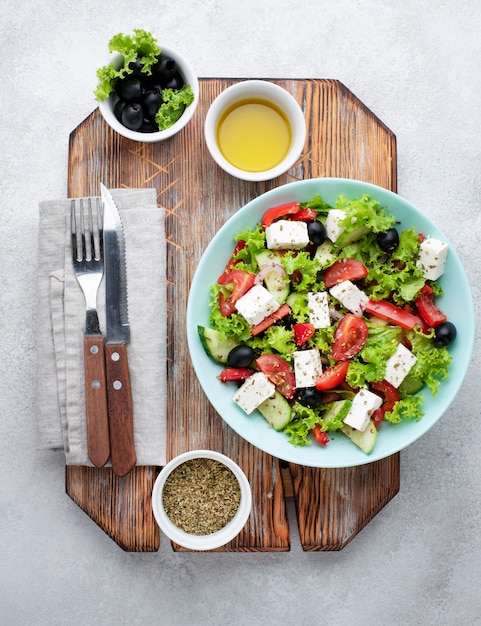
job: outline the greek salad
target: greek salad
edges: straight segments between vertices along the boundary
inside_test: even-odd
[[[395,217],[367,193],[351,200],[340,194],[333,207],[317,195],[307,202],[292,202],[267,209],[260,222],[236,234],[229,263],[219,269],[219,279],[210,289],[210,326],[198,326],[199,337],[207,354],[219,364],[219,384],[232,386],[232,400],[248,415],[257,411],[294,446],[305,446],[314,441],[326,447],[333,432],[341,432],[368,455],[373,449],[383,422],[395,423],[423,418],[423,393],[436,394],[442,381],[448,378],[451,359],[448,345],[456,339],[456,329],[436,301],[443,291],[438,279],[442,276],[448,254],[448,243],[397,223]]]

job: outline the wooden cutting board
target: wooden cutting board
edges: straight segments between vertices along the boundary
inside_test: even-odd
[[[367,465],[344,469],[318,469],[283,463],[255,448],[233,432],[213,409],[201,389],[191,365],[186,342],[185,318],[190,282],[201,255],[217,230],[242,206],[253,198],[276,186],[297,180],[320,177],[342,177],[363,180],[397,192],[395,135],[340,82],[332,80],[271,80],[288,90],[303,108],[308,126],[308,135],[303,153],[295,166],[285,175],[266,183],[250,183],[237,180],[224,173],[211,159],[203,140],[203,126],[208,107],[222,90],[241,79],[200,79],[200,103],[193,119],[187,127],[172,139],[156,144],[135,143],[116,134],[107,126],[97,109],[70,134],[68,170],[68,197],[98,195],[100,182],[112,188],[156,187],[159,204],[166,208],[168,330],[168,414],[167,459],[190,449],[209,448],[221,451],[236,460],[246,473],[252,486],[253,506],[247,525],[237,538],[217,551],[288,551],[291,545],[286,510],[286,496],[295,499],[300,540],[304,550],[341,550],[400,489],[399,454]],[[151,491],[160,467],[137,467],[125,478],[118,478],[108,469],[67,466],[66,471],[66,492],[124,551],[158,551],[160,539],[159,531],[152,514]]]

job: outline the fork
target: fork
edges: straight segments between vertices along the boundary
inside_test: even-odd
[[[73,267],[76,278],[83,292],[86,305],[86,320],[84,336],[84,355],[87,443],[89,458],[96,467],[103,467],[110,456],[109,427],[108,419],[104,337],[101,333],[96,304],[98,290],[104,273],[103,250],[103,231],[100,198],[95,199],[95,219],[91,200],[89,197],[86,211],[83,199],[71,201],[71,242]]]

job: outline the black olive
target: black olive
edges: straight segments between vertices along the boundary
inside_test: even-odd
[[[153,118],[156,114],[159,108],[163,101],[161,92],[157,90],[153,91],[149,91],[144,94],[142,100],[142,105],[146,116]]]
[[[299,403],[303,405],[311,408],[315,408],[319,406],[322,402],[322,394],[314,387],[309,387],[305,388],[301,388],[296,390],[295,398]]]
[[[309,238],[310,242],[317,246],[321,245],[325,240],[327,235],[325,227],[323,223],[317,220],[313,220],[315,221],[308,222],[307,226]]]
[[[157,132],[160,130],[159,129],[158,125],[155,120],[150,117],[145,117],[147,118],[144,118],[143,122],[139,130],[141,132],[149,133],[153,132]]]
[[[132,61],[128,64],[128,68],[132,70],[132,74],[130,75],[142,75],[142,69],[143,65],[142,64],[141,57],[137,56],[136,60]]]
[[[171,79],[163,81],[162,85],[164,89],[172,89],[177,90],[181,89],[184,85],[184,82],[180,74],[176,73]]]
[[[123,125],[127,128],[135,131],[139,130],[143,123],[144,117],[142,106],[138,103],[126,103],[126,104],[122,112],[122,117],[121,121]]]
[[[378,233],[377,236],[377,243],[381,250],[389,254],[390,254],[396,250],[399,244],[399,234],[395,228],[391,228],[386,231]]]
[[[126,103],[123,100],[119,99],[116,103],[113,111],[116,118],[121,122],[122,120],[122,113]]]
[[[119,80],[116,84],[116,91],[120,99],[121,99],[127,102],[132,101],[137,101],[141,98],[142,92],[142,84],[140,79],[135,77],[131,78],[127,78]]]
[[[227,361],[229,366],[235,368],[244,367],[248,367],[252,363],[256,356],[255,351],[250,347],[244,344],[235,347],[229,352]]]
[[[175,60],[167,56],[160,55],[158,62],[152,68],[154,72],[158,78],[164,81],[168,81],[173,78],[177,71],[177,66]]]
[[[437,346],[443,347],[453,342],[456,337],[457,333],[456,326],[452,323],[447,321],[435,327],[435,335],[434,340]]]

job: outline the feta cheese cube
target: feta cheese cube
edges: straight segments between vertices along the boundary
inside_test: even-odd
[[[345,211],[338,209],[331,209],[328,213],[325,226],[327,235],[330,241],[335,242],[345,230],[345,226],[341,226],[339,222],[345,219],[346,215]]]
[[[255,326],[279,308],[279,304],[269,291],[263,286],[259,284],[254,286],[236,301],[235,306],[237,310],[246,320],[251,326]]]
[[[296,383],[296,388],[313,387],[317,379],[322,373],[322,363],[319,350],[315,348],[313,349],[303,350],[294,352],[294,367]]]
[[[361,290],[349,280],[345,280],[335,285],[329,290],[331,295],[335,298],[347,309],[355,315],[362,316],[364,310],[370,298]]]
[[[382,398],[366,389],[361,389],[354,397],[351,408],[343,421],[346,424],[359,431],[364,431],[369,425],[372,413],[382,405]]]
[[[441,276],[444,272],[448,251],[448,244],[435,238],[428,237],[421,243],[419,255],[417,262],[417,266],[423,273],[426,278],[430,280],[435,280]]]
[[[275,391],[275,385],[270,382],[265,374],[261,372],[257,372],[245,380],[234,396],[234,402],[240,406],[244,410],[246,414],[251,414],[263,402],[274,395]]]
[[[301,221],[279,220],[274,222],[265,229],[266,237],[266,244],[268,249],[301,249],[306,247],[309,243],[309,236],[306,222]]]
[[[316,329],[324,328],[330,326],[331,322],[329,312],[328,296],[327,292],[308,292],[308,303],[310,322]]]
[[[386,362],[386,368],[385,379],[395,387],[398,388],[399,386],[406,377],[416,362],[417,358],[411,351],[402,344],[399,343],[395,352]]]

